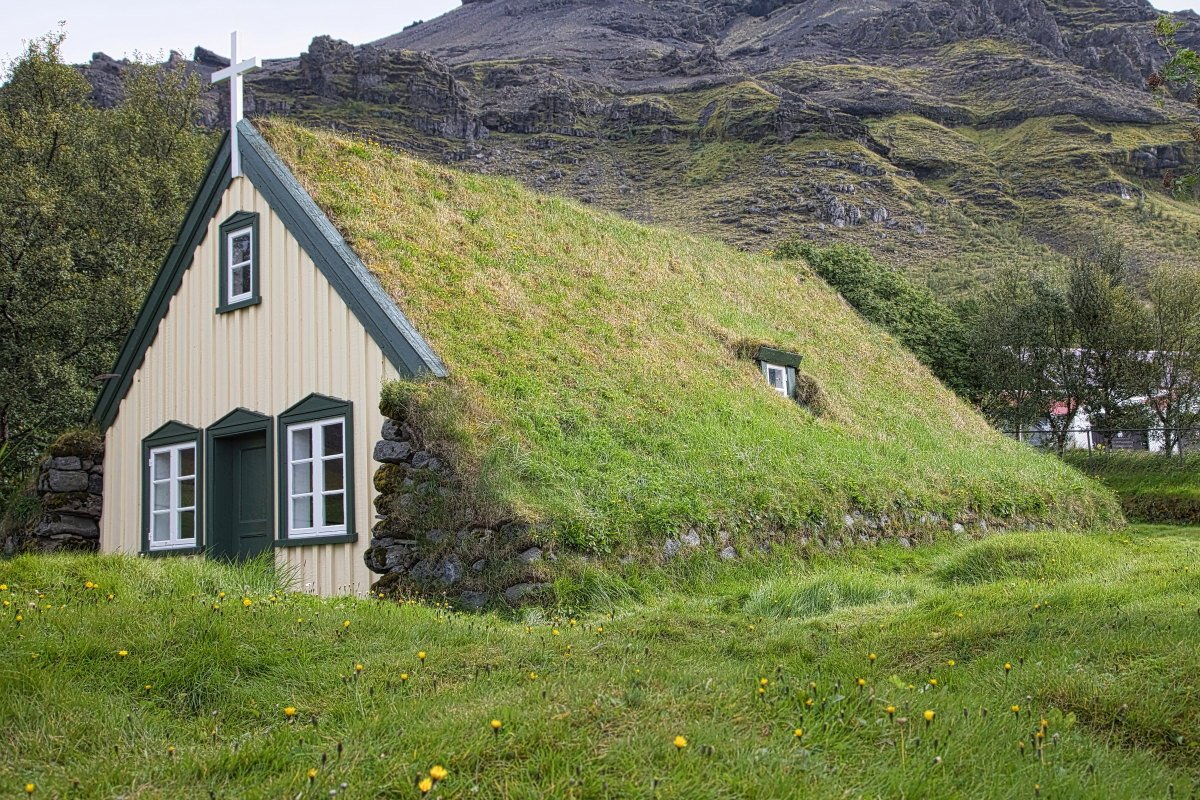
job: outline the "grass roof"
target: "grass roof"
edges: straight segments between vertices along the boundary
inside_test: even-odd
[[[547,524],[561,542],[603,550],[692,527],[791,532],[826,520],[837,523],[849,508],[895,516],[904,512],[1055,520],[1059,524],[1091,524],[1118,514],[1110,494],[1062,463],[1000,436],[885,333],[864,321],[802,263],[747,254],[698,236],[645,226],[556,197],[535,194],[512,180],[469,174],[425,163],[376,145],[275,120],[260,120],[261,132],[447,364],[451,378],[404,388],[428,430],[450,453],[480,501]],[[803,369],[822,389],[831,413],[821,418],[772,391],[738,345],[750,340],[803,354]]]

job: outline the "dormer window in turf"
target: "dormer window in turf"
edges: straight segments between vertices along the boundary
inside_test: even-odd
[[[238,212],[230,217],[221,225],[220,278],[218,313],[224,313],[260,303],[259,280],[258,213]]]
[[[773,390],[786,397],[790,398],[794,397],[797,381],[797,370],[802,358],[797,354],[768,347],[760,346],[755,357],[768,384]]]

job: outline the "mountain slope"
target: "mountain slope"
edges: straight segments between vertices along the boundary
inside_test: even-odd
[[[1186,103],[1157,103],[1144,89],[1145,79],[1165,58],[1152,37],[1153,8],[1143,0],[881,0],[838,4],[822,0],[474,0],[449,13],[361,47],[319,36],[301,57],[273,62],[248,78],[249,108],[255,115],[285,115],[366,135],[391,145],[482,172],[511,175],[540,190],[568,195],[636,219],[704,232],[746,249],[764,249],[791,235],[859,242],[948,295],[969,291],[1001,264],[1047,262],[1071,250],[1078,237],[1102,225],[1116,230],[1140,264],[1196,260],[1192,243],[1200,215],[1162,192],[1163,179],[1195,160],[1192,131],[1200,116]],[[191,68],[208,75],[224,60],[199,50]],[[1196,45],[1199,17],[1187,14],[1181,42]],[[97,62],[87,71],[99,80],[113,65]],[[210,120],[219,124],[223,107],[214,101]]]

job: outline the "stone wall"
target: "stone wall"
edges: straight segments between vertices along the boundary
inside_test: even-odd
[[[376,503],[377,520],[364,559],[369,569],[382,575],[371,591],[394,596],[414,595],[443,596],[463,607],[477,609],[496,604],[516,606],[533,602],[545,596],[554,554],[536,543],[536,529],[524,521],[472,507],[460,478],[441,455],[425,445],[417,429],[401,418],[385,421],[373,457],[379,464],[373,480],[379,493]]]
[[[102,510],[104,463],[103,443],[97,436],[71,433],[63,436],[51,446],[47,456],[40,465],[34,491],[40,512],[23,531],[14,531],[4,548],[11,552],[97,551],[99,546],[99,521]]]

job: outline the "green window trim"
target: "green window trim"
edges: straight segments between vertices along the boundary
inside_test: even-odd
[[[164,424],[142,440],[142,463],[140,554],[154,557],[198,554],[204,550],[203,525],[203,461],[202,430],[174,420]],[[151,453],[159,448],[188,443],[195,444],[195,506],[194,515],[195,545],[185,547],[150,548],[151,488]]]
[[[276,456],[278,471],[278,505],[276,547],[291,547],[351,543],[358,541],[355,523],[355,471],[354,448],[355,432],[352,402],[313,393],[277,416]],[[292,426],[343,419],[344,502],[345,532],[329,535],[291,536],[289,528],[289,508],[291,501],[289,475],[288,429]]]
[[[261,303],[260,286],[261,261],[260,254],[259,213],[240,211],[227,218],[219,227],[219,277],[217,314],[227,313]],[[251,282],[249,296],[229,302],[229,235],[247,228],[251,230],[250,276]]]

